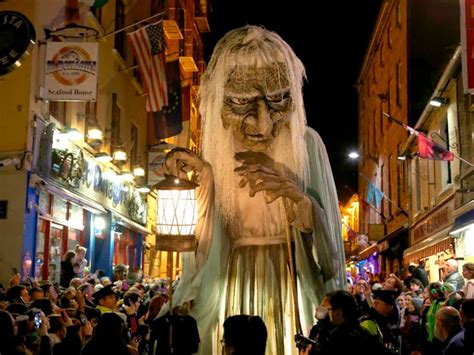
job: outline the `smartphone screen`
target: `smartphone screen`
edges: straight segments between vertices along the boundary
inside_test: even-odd
[[[80,314],[80,321],[82,325],[85,325],[87,321],[87,316],[86,318],[85,314]]]
[[[36,312],[34,315],[34,322],[36,329],[40,328],[42,324],[41,314],[40,312]]]

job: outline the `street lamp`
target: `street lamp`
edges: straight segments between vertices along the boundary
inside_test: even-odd
[[[352,151],[348,153],[348,157],[353,160],[359,159],[361,155],[356,151]],[[367,157],[368,158],[374,162],[378,165],[378,157],[368,154],[363,154],[363,157]]]

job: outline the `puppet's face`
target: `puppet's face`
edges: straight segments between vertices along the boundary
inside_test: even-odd
[[[288,129],[288,124],[292,108],[292,100],[290,92],[290,84],[284,70],[276,65],[258,68],[252,67],[239,67],[231,73],[225,87],[224,100],[222,119],[225,129],[232,129],[236,141],[246,149],[253,151],[265,151],[283,129]]]

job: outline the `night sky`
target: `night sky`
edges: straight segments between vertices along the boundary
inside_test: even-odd
[[[340,201],[345,202],[357,189],[357,163],[349,160],[347,156],[348,151],[357,148],[357,94],[354,87],[382,0],[334,1],[317,1],[309,8],[309,1],[299,0],[286,1],[274,0],[242,0],[236,1],[210,0],[211,9],[209,16],[211,32],[203,35],[206,61],[208,61],[215,43],[228,31],[246,24],[262,25],[268,29],[276,32],[291,46],[306,68],[308,80],[304,87],[304,95],[308,124],[320,134],[326,145],[334,174]]]

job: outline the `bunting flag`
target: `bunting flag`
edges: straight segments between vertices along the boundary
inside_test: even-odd
[[[163,107],[160,112],[154,112],[152,115],[153,130],[155,139],[159,140],[177,135],[183,130],[182,119],[182,100],[180,76],[179,61],[174,61],[166,64],[167,68],[166,72],[168,80],[168,96],[169,104]]]
[[[164,33],[162,23],[160,22],[155,24],[151,24],[143,27],[136,31],[127,34],[128,39],[132,47],[144,84],[147,93],[146,108],[146,112],[159,112],[164,106],[168,105],[168,100],[167,81],[165,69],[165,50]]]
[[[421,158],[431,158],[437,160],[441,160],[450,161],[454,160],[454,154],[450,151],[433,141],[429,138],[423,133],[419,132],[417,136],[418,142],[418,153]]]
[[[373,205],[377,208],[379,208],[382,200],[384,196],[384,193],[368,180],[368,188],[366,200],[368,203]]]

